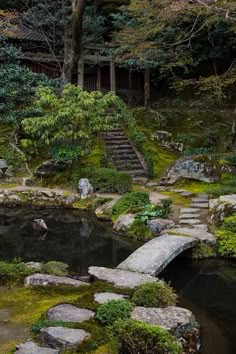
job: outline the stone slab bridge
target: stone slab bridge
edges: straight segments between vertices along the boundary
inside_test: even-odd
[[[148,242],[139,248],[117,267],[118,269],[141,273],[153,276],[157,275],[176,257],[184,251],[193,247],[197,245],[199,242],[198,238],[176,235],[163,235]]]

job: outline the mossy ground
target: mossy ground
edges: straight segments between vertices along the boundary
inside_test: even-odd
[[[9,309],[11,313],[10,318],[10,323],[19,327],[25,329],[29,332],[31,326],[36,323],[45,319],[45,315],[48,309],[60,303],[70,303],[80,307],[89,309],[95,311],[99,306],[94,301],[94,292],[115,291],[111,284],[103,282],[96,282],[88,286],[84,286],[79,288],[65,287],[42,287],[28,288],[30,287],[8,288],[0,291],[0,309]],[[92,334],[91,339],[85,342],[81,347],[77,353],[91,353],[95,351],[101,346],[109,346],[110,338],[104,328],[95,320],[81,324],[76,324],[76,328],[81,328],[86,330]],[[0,347],[0,352],[5,354],[13,352],[14,348],[17,343],[12,341],[12,340]],[[128,289],[117,289],[116,287],[115,292],[127,294],[133,293]],[[26,339],[30,336],[28,335]]]

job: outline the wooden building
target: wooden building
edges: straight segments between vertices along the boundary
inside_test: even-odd
[[[99,90],[103,92],[112,91],[124,99],[130,104],[135,105],[140,105],[147,104],[149,99],[149,72],[134,71],[124,68],[119,65],[119,61],[108,54],[103,54],[109,52],[103,45],[96,45],[90,44],[83,47],[83,53],[78,64],[78,73],[73,78],[73,83],[78,84],[86,90],[92,91]],[[12,44],[21,49],[21,63],[34,72],[39,73],[43,73],[52,78],[56,78],[61,77],[63,64],[63,55],[54,55],[53,51],[50,52],[48,43],[42,34],[29,28],[22,23],[18,15],[5,13],[0,13],[0,34],[4,35],[10,40]]]

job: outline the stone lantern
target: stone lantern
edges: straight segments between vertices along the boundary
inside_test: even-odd
[[[5,159],[0,158],[0,178],[4,178],[8,169],[8,165]]]

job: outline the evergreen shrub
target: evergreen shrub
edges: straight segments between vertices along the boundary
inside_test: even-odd
[[[68,265],[62,262],[55,261],[51,261],[42,265],[41,272],[44,273],[52,275],[60,276],[64,276],[68,275]]]
[[[148,193],[144,192],[129,192],[131,193],[126,193],[123,197],[118,200],[113,207],[113,215],[118,216],[125,213],[135,213],[141,210],[145,205],[150,204],[150,201]]]
[[[100,306],[97,311],[96,318],[104,325],[113,325],[115,321],[119,320],[120,319],[125,320],[129,318],[134,307],[132,303],[130,301],[126,300],[112,300]]]

